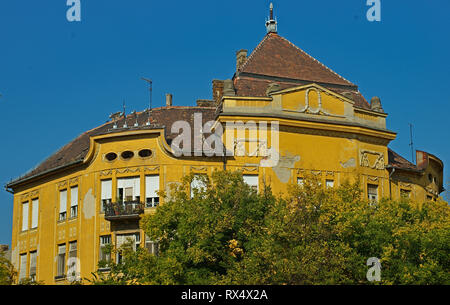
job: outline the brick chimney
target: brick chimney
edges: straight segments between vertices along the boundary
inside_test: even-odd
[[[171,107],[172,105],[172,98],[173,98],[172,94],[166,94],[166,107]]]
[[[247,58],[247,55],[248,51],[243,49],[236,52],[236,72],[240,71],[239,70],[245,62]]]

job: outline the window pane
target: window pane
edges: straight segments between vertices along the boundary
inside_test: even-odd
[[[194,197],[194,190],[196,190],[200,192],[207,188],[206,187],[206,186],[200,175],[194,175],[193,179],[191,182],[190,189],[191,187],[191,198]]]
[[[28,230],[28,214],[29,216],[28,202],[24,202],[22,205],[22,231],[24,231]]]
[[[33,229],[38,227],[38,223],[39,205],[39,201],[36,199],[32,201],[32,221],[31,228]]]
[[[243,178],[245,183],[247,184],[257,191],[258,191],[258,183],[259,185],[258,176],[256,175],[244,175]]]

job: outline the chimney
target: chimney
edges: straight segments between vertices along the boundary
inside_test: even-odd
[[[245,62],[247,58],[247,55],[248,51],[244,49],[243,49],[236,52],[236,72],[240,71],[239,70]]]
[[[172,96],[173,98],[172,94],[166,94],[166,107],[171,107],[172,105]]]
[[[231,79],[226,79],[228,80],[224,80],[223,95],[224,96],[234,96],[236,95],[233,80]]]

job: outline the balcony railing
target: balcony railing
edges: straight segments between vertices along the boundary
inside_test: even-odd
[[[139,215],[144,213],[144,204],[138,201],[128,201],[130,202],[108,203],[104,204],[105,218],[107,220],[135,219],[139,219]]]

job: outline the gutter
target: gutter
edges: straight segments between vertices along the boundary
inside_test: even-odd
[[[13,187],[26,182],[33,179],[50,174],[59,170],[67,168],[83,163],[83,159],[81,159],[70,163],[56,167],[40,173],[31,176],[23,179],[20,178],[12,182],[11,182],[5,186],[6,189],[10,189]]]
[[[391,181],[392,181],[391,179],[393,174],[395,173],[396,169],[396,168],[391,165],[387,165],[386,168],[387,169],[392,169],[392,171],[389,175],[389,188],[390,198],[392,201],[392,190]]]

